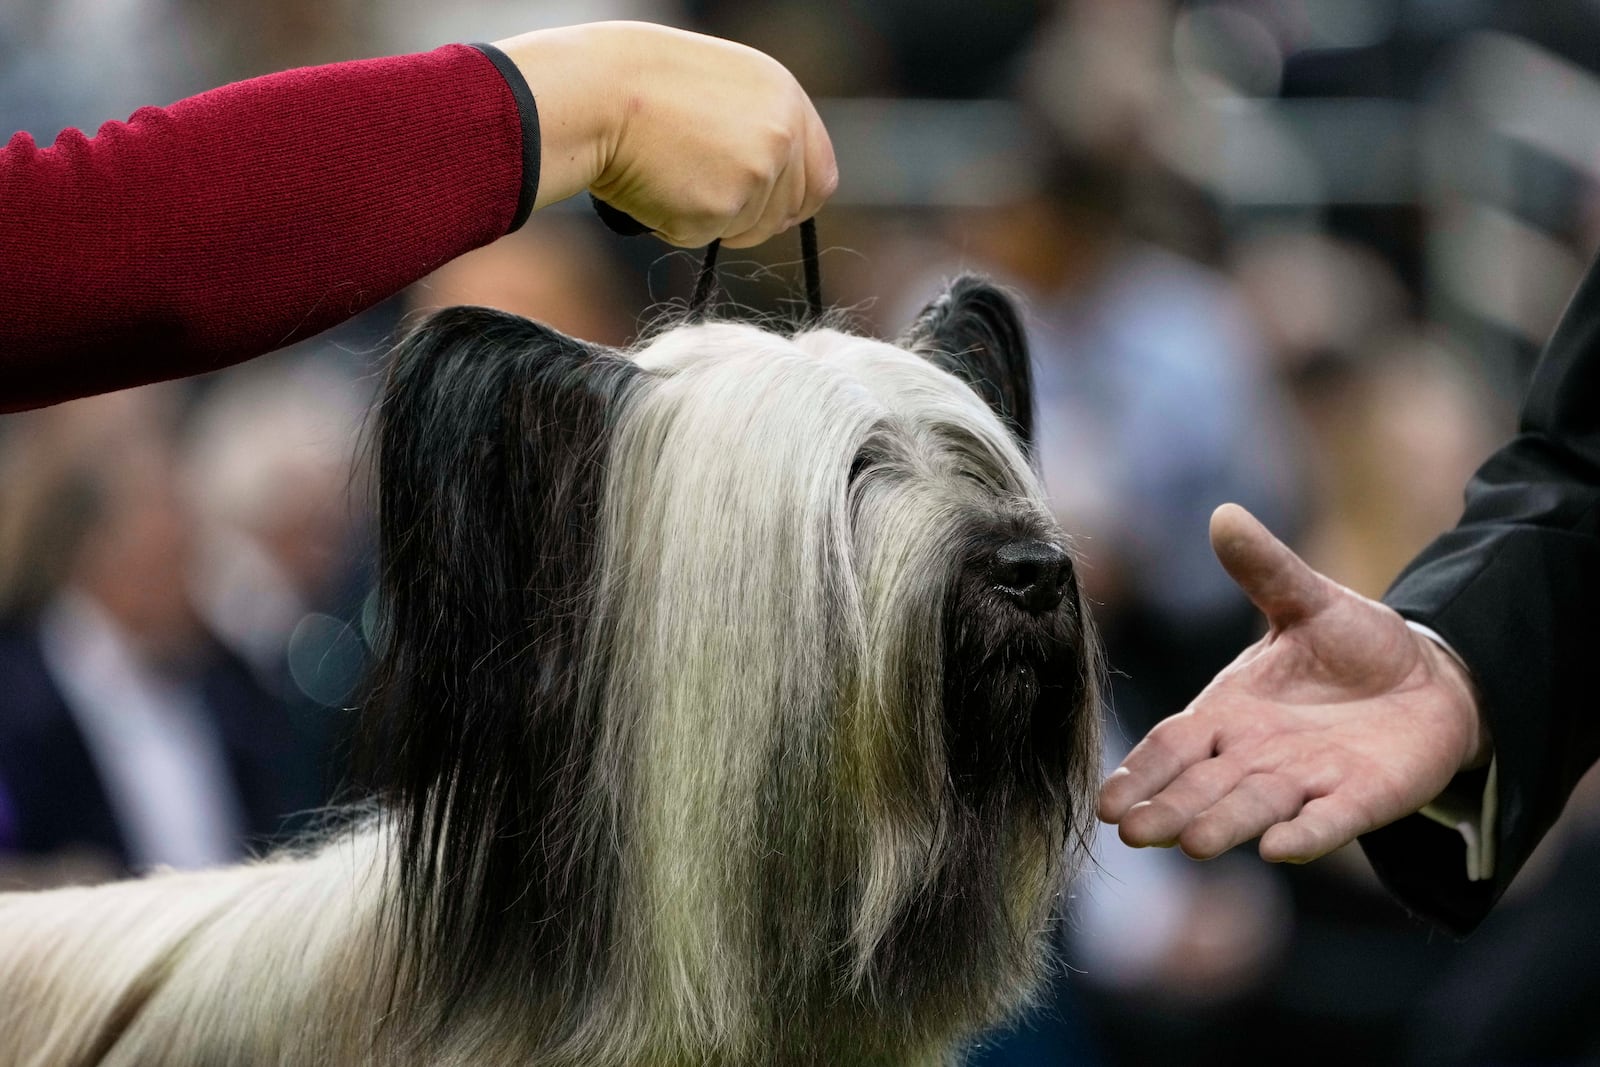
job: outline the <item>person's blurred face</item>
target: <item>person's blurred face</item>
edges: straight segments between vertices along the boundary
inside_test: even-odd
[[[164,661],[180,660],[194,645],[199,629],[185,587],[193,550],[191,519],[179,490],[171,457],[163,447],[136,444],[113,464],[106,478],[105,506],[95,529],[86,537],[73,572],[73,584],[97,601],[151,657]]]
[[[1039,195],[961,215],[951,238],[975,257],[1036,293],[1051,294],[1074,291],[1089,283],[1103,267],[1105,257],[1115,244],[1115,224],[1110,218],[1092,210],[1075,210],[1047,196]]]
[[[273,496],[276,502],[268,522],[258,531],[261,541],[303,595],[315,600],[328,593],[334,582],[340,577],[354,524],[348,470],[341,466],[306,461],[285,471],[282,480],[293,479],[293,486],[285,485]]]

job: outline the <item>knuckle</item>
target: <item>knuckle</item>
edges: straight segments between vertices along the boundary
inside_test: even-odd
[[[1187,756],[1192,759],[1208,758],[1216,754],[1215,746],[1208,742],[1209,732],[1190,712],[1182,712],[1166,719],[1153,728],[1149,736],[1161,753],[1174,757]]]
[[[750,248],[762,243],[772,235],[764,229],[748,229],[736,235],[722,237],[722,243],[724,247],[736,249]]]
[[[657,231],[658,235],[667,243],[677,247],[688,248],[698,247],[708,243],[711,238],[703,235],[710,232],[704,228],[685,224],[663,228]]]
[[[775,181],[781,170],[780,162],[769,158],[765,160],[749,160],[743,168],[741,176],[746,187],[762,189],[770,187]]]
[[[720,195],[708,194],[702,203],[699,211],[695,212],[692,223],[684,228],[714,235],[722,231],[728,221],[737,218],[744,210],[750,198],[746,189],[723,190]]]
[[[786,160],[795,146],[797,138],[796,132],[792,125],[786,124],[779,124],[770,127],[767,133],[767,145],[771,155],[780,160]]]
[[[839,183],[839,173],[837,165],[833,163],[827,170],[818,182],[818,190],[824,198],[830,197],[837,191]]]
[[[1309,791],[1322,795],[1333,792],[1345,777],[1344,769],[1336,761],[1326,758],[1322,758],[1305,766],[1297,776]]]
[[[1145,747],[1163,750],[1167,749],[1173,736],[1182,730],[1183,724],[1180,715],[1162,720],[1152,727],[1139,747]]]
[[[1278,775],[1262,771],[1256,771],[1241,779],[1238,789],[1242,792],[1261,797],[1275,799],[1286,797],[1292,788],[1289,782]]]

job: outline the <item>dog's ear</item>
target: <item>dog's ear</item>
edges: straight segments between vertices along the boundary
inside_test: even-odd
[[[1033,450],[1034,403],[1031,371],[1025,331],[1012,296],[983,277],[962,275],[949,284],[945,291],[926,306],[900,340],[902,346],[924,354],[932,363],[964,380],[1007,424],[1031,457]]]
[[[600,903],[573,850],[588,847],[576,825],[581,772],[598,732],[597,712],[580,688],[588,646],[600,519],[611,430],[641,370],[627,358],[519,317],[483,308],[457,307],[435,313],[404,339],[392,355],[376,427],[381,612],[367,733],[380,739],[370,759],[399,836],[403,912],[419,956],[417,973],[461,986],[501,950],[540,956],[586,940],[571,924],[543,922],[555,914],[577,923]],[[553,946],[500,944],[510,912],[543,916],[512,927],[536,932],[546,924]]]

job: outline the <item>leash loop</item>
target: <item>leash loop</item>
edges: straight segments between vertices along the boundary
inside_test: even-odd
[[[808,218],[799,224],[807,310],[803,325],[814,325],[821,321],[823,313],[818,243],[814,218]],[[697,322],[704,318],[717,287],[716,270],[721,240],[714,240],[706,248],[688,306],[688,321]]]
[[[799,231],[807,308],[802,325],[814,325],[820,322],[824,310],[820,277],[820,264],[815,219],[810,217],[799,224]],[[704,319],[717,288],[716,269],[721,240],[714,240],[707,246],[699,268],[695,286],[688,305],[688,320],[694,322]],[[648,228],[630,216],[591,194],[591,203],[606,227],[623,236],[633,236],[649,232]]]

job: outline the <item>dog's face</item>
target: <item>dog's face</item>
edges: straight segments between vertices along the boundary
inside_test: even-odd
[[[1047,921],[1086,829],[1096,766],[1096,653],[1069,552],[1029,464],[1032,398],[1021,330],[1007,297],[981,281],[957,281],[895,345],[821,329],[792,338],[729,323],[673,329],[630,357],[594,349],[518,319],[465,309],[443,313],[406,343],[390,379],[380,443],[388,633],[379,690],[402,709],[394,791],[422,972],[459,984],[519,957],[555,989],[647,1028],[668,1019],[683,1050],[820,1040],[831,1028],[937,1045],[1006,1011],[1034,980]]]

